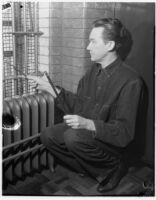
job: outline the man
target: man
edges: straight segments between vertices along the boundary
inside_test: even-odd
[[[59,99],[56,95],[50,85],[45,85],[41,82],[37,81],[39,90],[46,90],[52,94],[55,98],[57,106],[61,108],[67,112],[64,117],[64,123],[58,124],[46,129],[41,135],[41,139],[43,143],[53,156],[59,159],[80,173],[86,173],[92,176],[99,182],[98,189],[99,192],[104,192],[114,189],[118,184],[122,177],[126,174],[127,170],[124,160],[124,151],[128,144],[134,139],[137,113],[142,90],[142,81],[134,70],[128,66],[120,59],[119,52],[127,36],[127,30],[118,19],[104,18],[94,22],[89,38],[90,42],[87,48],[91,56],[91,60],[96,63],[84,76],[80,81],[78,86],[77,93],[73,94],[70,92],[63,89],[56,88],[59,94]]]

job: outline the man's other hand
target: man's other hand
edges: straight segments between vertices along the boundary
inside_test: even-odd
[[[74,129],[85,129],[93,131],[97,130],[95,128],[94,122],[92,120],[88,119],[85,118],[77,115],[65,115],[64,118],[65,123],[69,126]]]

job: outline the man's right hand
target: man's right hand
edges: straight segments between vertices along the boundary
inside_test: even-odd
[[[46,76],[47,75],[44,75],[41,77],[34,76],[30,75],[27,76],[28,79],[33,81],[33,83],[32,83],[37,90],[47,91],[48,92],[55,98],[56,98],[56,94],[50,84]],[[60,93],[60,89],[59,89],[55,87],[56,90],[58,94]]]

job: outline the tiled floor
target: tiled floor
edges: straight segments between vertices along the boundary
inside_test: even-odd
[[[102,194],[97,192],[96,188],[97,188],[98,184],[95,180],[88,176],[84,177],[80,177],[80,175],[60,165],[58,165],[55,172],[53,174],[48,170],[44,170],[41,174],[37,173],[32,177],[27,177],[25,181],[18,181],[16,185],[10,185],[3,191],[3,195],[27,195],[44,196],[42,195],[49,196],[105,196],[143,196],[153,196],[155,193],[150,190],[145,189],[142,185],[144,181],[153,179],[153,170],[145,166],[141,168],[130,168],[128,174],[122,179],[117,188],[107,193]]]

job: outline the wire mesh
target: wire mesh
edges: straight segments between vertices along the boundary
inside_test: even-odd
[[[3,40],[2,39],[3,43],[3,56],[4,68],[4,72],[3,76],[5,77],[13,75],[13,71],[9,66],[13,64],[13,38],[11,33],[8,33],[13,31],[12,28],[12,12],[11,7],[8,7],[2,14],[3,19],[2,24]]]
[[[14,90],[15,92],[14,88],[15,90],[14,86],[15,88],[15,81],[17,81],[13,79],[9,79],[4,81],[4,85],[5,89],[3,89],[3,95],[6,97],[10,97],[15,96]]]
[[[35,30],[35,26],[33,18],[34,20],[35,18],[35,5],[29,2],[26,4],[26,31],[31,32],[35,31],[34,28]]]
[[[38,57],[38,49],[36,43],[38,41],[36,33],[34,33],[38,31],[38,27],[36,27],[38,18],[36,17],[38,12],[37,9],[37,3],[33,2],[14,2],[3,5],[2,20],[3,45],[3,97],[12,97],[16,95],[21,95],[29,93],[34,93],[36,90],[31,87],[32,81],[18,77],[23,73],[28,74],[33,74],[38,75],[38,62],[37,64]],[[20,70],[18,71],[15,70],[15,67]],[[10,4],[10,6],[7,5]]]
[[[27,61],[28,69],[28,73],[34,73],[36,72],[35,65],[35,38],[31,36],[30,35],[27,39],[28,46]]]

